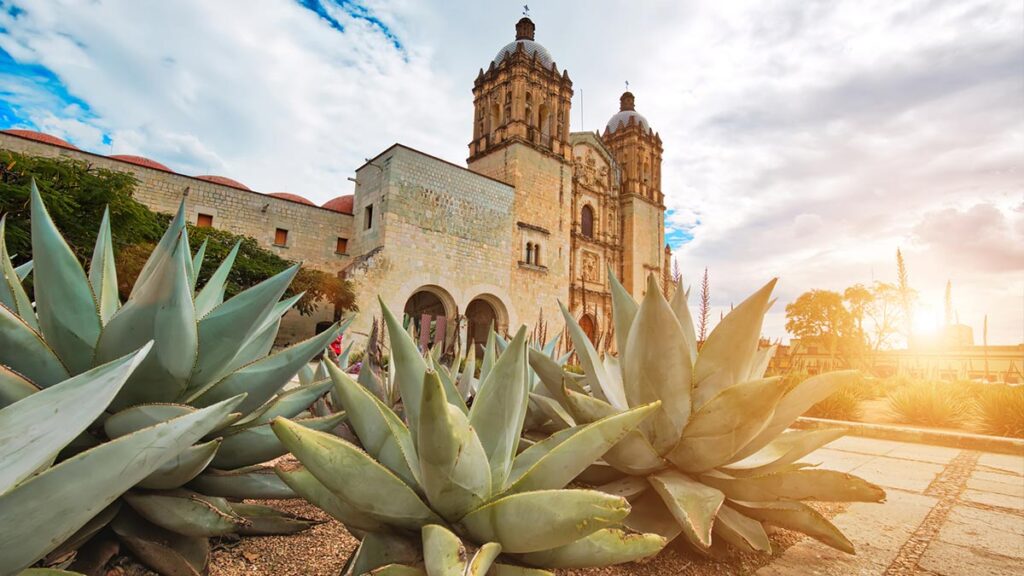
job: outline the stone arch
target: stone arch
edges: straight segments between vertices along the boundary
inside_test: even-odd
[[[593,345],[597,346],[597,340],[598,330],[597,321],[591,313],[585,313],[580,316],[578,323],[581,328]]]
[[[507,332],[509,319],[507,309],[502,301],[492,294],[483,293],[478,295],[471,299],[465,310],[467,337],[467,344],[472,341],[476,344],[478,353],[482,353],[482,347],[486,342],[488,331],[493,322],[494,329],[500,334]]]
[[[581,221],[581,231],[582,235],[588,238],[593,238],[594,234],[594,222],[595,214],[593,208],[588,204],[584,204],[581,210],[580,223]]]
[[[436,285],[425,285],[414,290],[405,303],[403,311],[415,328],[420,342],[428,347],[435,342],[446,342],[451,329],[452,320],[457,316],[457,308],[454,299],[446,289]],[[428,335],[423,336],[425,327]],[[439,328],[443,333],[436,333]]]

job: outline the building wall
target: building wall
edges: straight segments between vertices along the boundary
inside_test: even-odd
[[[515,142],[486,155],[470,161],[469,169],[473,171],[507,183],[514,188],[513,223],[511,229],[511,249],[503,256],[509,267],[512,310],[510,327],[514,330],[521,324],[533,327],[542,316],[548,322],[562,323],[557,301],[567,302],[570,282],[569,268],[571,213],[572,169],[562,158],[521,143]],[[526,261],[526,243],[542,246],[538,266]]]
[[[82,151],[72,150],[0,132],[0,148],[31,155],[55,157],[62,156],[84,161],[98,168],[133,173],[138,180],[135,192],[135,198],[157,212],[174,213],[184,197],[188,222],[195,224],[200,213],[213,215],[213,227],[254,238],[264,247],[289,260],[301,262],[305,266],[331,273],[338,272],[350,258],[350,254],[336,254],[337,237],[353,238],[353,217],[326,209],[235,188],[179,174],[142,166]],[[313,336],[316,322],[329,321],[333,319],[333,308],[327,305],[312,316],[302,316],[293,310],[286,315],[278,336],[278,343],[284,345]],[[275,231],[278,227],[288,231],[286,246],[274,246]]]
[[[653,272],[659,280],[663,277],[664,217],[664,209],[637,196],[629,195],[622,200],[623,236],[623,283],[626,289],[637,298],[644,295],[647,275]]]
[[[442,299],[449,319],[464,313],[472,299],[482,297],[494,306],[504,327],[519,325],[518,307],[510,294],[510,270],[502,264],[512,252],[510,232],[514,227],[513,208],[515,191],[507,185],[422,153],[395,145],[357,171],[356,222],[360,222],[360,213],[372,202],[379,221],[366,237],[361,234],[357,244],[360,254],[344,274],[355,283],[361,313],[349,330],[357,339],[367,336],[374,317],[380,317],[377,301],[378,293],[395,313],[400,315],[410,297],[419,290],[427,290]],[[449,324],[449,338],[455,329]]]

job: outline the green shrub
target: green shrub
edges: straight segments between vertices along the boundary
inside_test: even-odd
[[[977,398],[977,409],[982,428],[987,434],[1020,438],[1024,438],[1024,387],[1012,387],[1004,385],[987,385]]]
[[[810,417],[837,420],[859,420],[863,412],[861,405],[862,400],[861,391],[855,384],[851,386],[842,388],[824,400],[812,406],[804,415]]]
[[[900,421],[911,424],[936,427],[961,427],[970,416],[971,402],[962,388],[953,383],[920,381],[913,381],[888,394],[889,406]]]

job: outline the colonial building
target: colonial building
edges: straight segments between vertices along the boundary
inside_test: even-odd
[[[634,94],[626,92],[603,132],[569,132],[573,85],[568,73],[536,39],[534,22],[525,17],[516,24],[516,39],[500,49],[474,81],[473,135],[465,168],[397,143],[357,168],[354,191],[318,206],[295,194],[254,192],[237,181],[218,176],[187,177],[146,158],[94,155],[45,134],[11,130],[0,133],[0,147],[26,153],[74,156],[105,168],[132,171],[138,179],[137,198],[156,210],[170,212],[187,195],[190,222],[251,236],[282,256],[353,280],[361,313],[349,333],[365,337],[377,312],[378,294],[394,311],[402,310],[417,327],[423,345],[452,344],[458,338],[481,342],[492,324],[504,332],[545,319],[556,331],[562,324],[557,302],[564,302],[595,341],[613,342],[608,272],[615,274],[636,297],[642,295],[648,273],[667,281],[671,254],[664,242],[664,200],[661,177],[662,140],[636,108]],[[326,308],[310,319],[292,316],[282,329],[282,343],[306,337],[335,314]]]

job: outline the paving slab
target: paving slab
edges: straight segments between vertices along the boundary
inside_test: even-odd
[[[976,548],[957,545],[935,540],[928,548],[920,560],[918,565],[926,574],[938,576],[982,575],[991,576],[1018,576],[1024,571],[1024,567],[1019,560],[1000,555],[996,555]]]
[[[993,454],[987,453],[980,456],[978,464],[983,467],[1013,473],[1024,476],[1024,456],[1019,456],[1004,454]]]
[[[833,470],[846,473],[851,471],[855,468],[877,457],[873,455],[834,450],[827,448],[822,448],[800,460],[800,462],[815,464],[824,469]]]
[[[908,446],[909,444],[887,440],[867,438],[855,436],[844,436],[834,441],[827,445],[829,449],[875,455],[885,455],[894,450],[899,448]]]
[[[962,449],[939,446],[933,446],[918,444],[903,444],[885,454],[887,457],[927,462],[938,464],[947,464],[961,452]]]
[[[886,488],[895,488],[915,492],[923,492],[945,467],[943,465],[885,457],[876,457],[852,469],[851,473]]]
[[[1010,557],[1015,559],[1019,562],[1024,561],[1024,516],[1015,513],[978,509],[961,505],[953,508],[937,536],[937,540],[943,542],[977,550],[990,555]],[[1024,568],[1024,563],[1020,563],[1020,567]]]
[[[973,490],[967,490],[961,496],[962,500],[988,506],[1024,512],[1024,497],[1015,495],[1008,495],[996,492]]]

